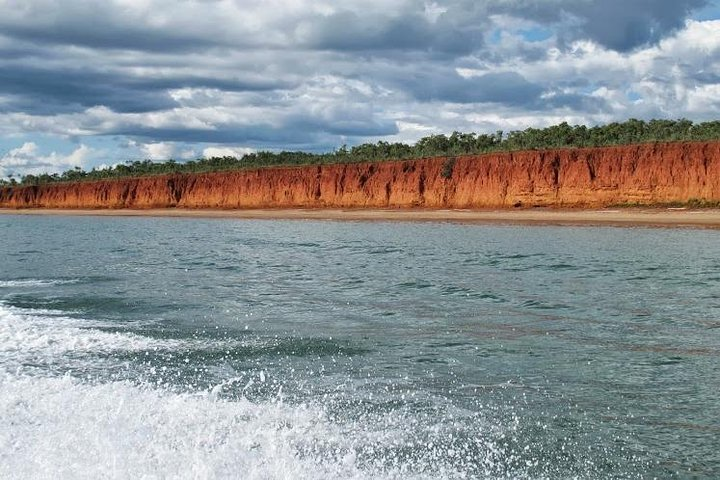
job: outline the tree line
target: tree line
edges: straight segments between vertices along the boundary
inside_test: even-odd
[[[294,151],[269,152],[263,151],[247,154],[239,158],[230,156],[206,158],[182,162],[171,159],[164,162],[155,162],[150,160],[132,161],[105,168],[86,171],[78,167],[60,173],[34,175],[28,174],[17,179],[10,175],[8,179],[0,179],[0,186],[32,185],[178,173],[196,173],[278,166],[347,163],[371,161],[412,159],[426,157],[467,155],[506,151],[607,146],[639,143],[720,140],[720,121],[696,123],[686,119],[672,120],[653,120],[647,121],[631,119],[627,121],[592,127],[581,125],[571,126],[565,122],[545,128],[528,128],[524,130],[483,134],[454,132],[449,135],[432,135],[422,138],[413,145],[381,141],[361,144],[351,147],[343,146],[333,152],[313,153]]]

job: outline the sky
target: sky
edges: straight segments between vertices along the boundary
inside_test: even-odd
[[[486,133],[515,130],[561,123],[594,125],[634,118],[688,118],[695,121],[718,120],[720,108],[720,0],[254,0],[0,0],[0,177],[108,166],[137,159],[166,160],[242,154],[259,150],[300,150],[321,152],[371,141],[412,142],[424,136],[455,131]]]

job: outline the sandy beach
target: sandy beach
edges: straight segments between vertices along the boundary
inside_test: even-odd
[[[517,224],[580,225],[604,225],[720,228],[720,210],[714,209],[624,209],[570,210],[544,209],[522,210],[445,210],[423,209],[251,209],[235,210],[175,209],[0,209],[0,215],[61,215],[84,216],[131,216],[256,219],[278,219],[356,221],[404,221]]]

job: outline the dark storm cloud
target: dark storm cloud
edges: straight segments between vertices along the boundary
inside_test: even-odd
[[[24,111],[35,114],[48,114],[71,111],[80,111],[90,107],[102,105],[120,113],[133,113],[148,112],[172,108],[178,105],[169,95],[167,91],[171,89],[188,88],[212,88],[229,92],[266,91],[286,87],[288,82],[272,80],[229,80],[207,77],[189,77],[181,75],[167,78],[139,78],[116,72],[100,72],[89,69],[73,69],[65,67],[50,69],[19,64],[6,66],[0,69],[0,94],[8,94],[13,96],[13,101],[1,108],[5,111]]]
[[[560,38],[566,40],[589,39],[616,51],[625,52],[649,43],[654,43],[669,35],[684,25],[685,20],[692,11],[708,5],[708,0],[605,0],[601,1],[575,0],[546,1],[534,0],[517,0],[498,5],[498,11],[540,23],[558,25]]]
[[[19,66],[14,68],[0,68],[0,93],[10,94],[15,97],[14,105],[36,114],[51,114],[58,111],[80,111],[92,106],[103,105],[119,112],[144,112],[173,107],[174,103],[167,93],[140,88],[132,88],[116,77],[89,71],[45,69]]]
[[[653,43],[658,41],[681,27],[691,10],[704,6],[707,2],[703,0],[605,0],[601,2],[592,2],[588,4],[577,2],[576,7],[578,15],[588,20],[576,31],[576,35],[587,35],[606,47],[619,51],[627,51],[648,43]]]
[[[384,136],[397,133],[397,128],[394,122],[357,119],[323,119],[307,115],[298,114],[289,116],[279,126],[260,121],[251,125],[225,125],[211,130],[179,127],[175,128],[154,128],[143,126],[128,126],[115,129],[111,133],[135,138],[142,141],[187,142],[254,145],[312,145],[312,140],[326,135],[350,137]]]
[[[488,73],[481,76],[466,78],[462,77],[452,70],[447,71],[437,70],[433,72],[416,72],[407,79],[397,80],[402,89],[408,92],[420,101],[442,101],[456,103],[494,103],[517,106],[530,104],[536,101],[543,90],[541,86],[530,82],[517,73],[511,72]]]
[[[211,36],[205,38],[196,36],[180,34],[165,30],[149,30],[143,27],[139,28],[132,25],[106,22],[101,19],[80,22],[73,19],[68,19],[64,22],[50,28],[44,25],[2,24],[3,35],[35,44],[66,45],[83,46],[102,49],[124,49],[154,52],[175,52],[204,50],[209,47],[222,44]]]
[[[398,51],[411,52],[416,50],[457,55],[467,54],[483,46],[485,29],[480,24],[463,26],[448,21],[446,17],[440,17],[436,23],[431,23],[422,15],[415,13],[397,16],[362,17],[353,12],[343,11],[327,17],[318,17],[314,23],[312,30],[306,42],[309,47],[329,50],[369,52]]]

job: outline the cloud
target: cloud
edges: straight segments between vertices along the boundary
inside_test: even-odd
[[[268,77],[257,77],[251,74],[228,73],[222,66],[207,69],[204,75],[186,71],[185,66],[166,66],[159,70],[147,66],[143,68],[123,68],[116,65],[101,65],[107,58],[91,65],[83,65],[83,58],[74,63],[70,55],[62,65],[37,66],[32,62],[5,59],[0,61],[0,93],[10,96],[12,101],[1,110],[8,111],[31,111],[35,113],[54,113],[60,111],[79,111],[86,108],[102,105],[118,112],[137,113],[169,109],[178,106],[178,99],[171,94],[175,91],[197,88],[212,89],[229,92],[262,92],[287,87],[289,83]]]
[[[12,149],[0,158],[0,178],[6,178],[11,174],[17,176],[32,174],[60,172],[75,167],[82,167],[93,150],[85,145],[81,145],[68,155],[63,155],[53,152],[47,155],[42,155],[39,151],[39,147],[33,142],[25,142],[22,146]]]
[[[610,49],[625,52],[649,43],[655,43],[681,28],[690,12],[707,4],[706,0],[637,0],[630,2],[626,0],[605,0],[601,2],[574,2],[567,7],[569,12],[584,19],[573,33],[574,38],[589,38]]]
[[[367,15],[349,11],[339,11],[327,16],[320,16],[305,20],[299,28],[299,40],[304,44],[311,47],[325,50],[371,52],[401,52],[424,51],[439,54],[466,54],[478,49],[484,44],[484,27],[488,22],[460,23],[452,20],[446,10],[431,16],[426,15],[424,9],[417,8],[413,10],[396,12],[392,15],[383,14]]]
[[[60,8],[55,0],[0,0],[0,141],[11,146],[18,137],[35,142],[38,151],[57,149],[55,143],[114,146],[103,159],[95,151],[84,160],[89,165],[139,158],[193,158],[209,149],[257,149],[297,149],[321,151],[378,139],[412,141],[429,133],[524,128],[558,122],[599,123],[634,117],[686,117],[698,120],[716,117],[720,76],[720,22],[711,19],[687,20],[693,11],[710,3],[704,0],[434,0],[373,0],[337,2],[333,0],[65,0]],[[52,149],[43,145],[48,137],[54,142]]]
[[[127,147],[130,151],[134,151],[144,159],[156,161],[165,161],[170,159],[183,160],[194,159],[198,157],[204,158],[221,157],[227,156],[239,158],[247,154],[255,152],[255,149],[247,147],[220,145],[203,146],[200,155],[197,154],[197,150],[182,142],[171,142],[139,143],[132,141],[127,144]]]
[[[513,72],[494,72],[475,75],[462,76],[455,72],[439,71],[431,73],[419,72],[408,79],[399,80],[401,87],[410,92],[417,99],[423,101],[445,101],[455,103],[497,103],[511,105],[520,105],[533,103],[544,90],[540,85],[529,82],[520,74]]]
[[[219,147],[216,146],[203,149],[202,156],[203,158],[224,157],[231,157],[240,158],[248,154],[254,153],[256,150],[251,148],[243,147],[231,147],[227,146]]]
[[[160,142],[156,143],[149,143],[140,145],[140,149],[145,159],[154,160],[167,160],[173,158],[175,155],[176,148],[172,143],[164,142]]]
[[[111,0],[100,2],[89,0],[66,0],[60,9],[54,0],[5,0],[2,5],[3,13],[0,24],[5,35],[38,44],[69,45],[84,47],[167,52],[179,52],[199,49],[240,39],[240,35],[230,36],[229,23],[235,20],[240,34],[244,33],[242,27],[241,5],[231,2],[209,1],[188,1],[180,5],[170,0],[144,1]]]
[[[658,42],[682,28],[690,13],[707,5],[708,0],[605,0],[601,1],[573,0],[510,0],[498,3],[498,11],[513,16],[532,20],[540,24],[562,26],[558,30],[559,36],[569,43],[579,40],[591,40],[609,49],[621,52],[626,52],[645,45]]]

